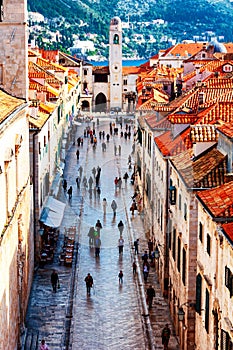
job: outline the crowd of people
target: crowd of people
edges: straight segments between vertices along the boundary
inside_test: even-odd
[[[132,272],[135,277],[138,271],[138,261],[141,268],[146,288],[146,299],[149,311],[153,306],[153,301],[156,295],[155,290],[151,284],[147,287],[148,279],[151,267],[153,267],[155,258],[154,253],[154,243],[150,238],[148,241],[148,250],[145,250],[140,259],[136,258],[139,254],[139,238],[136,238],[133,244],[134,248],[135,258],[132,264]],[[136,210],[140,211],[141,201],[140,192],[138,186],[135,186],[136,174],[133,163],[132,158],[130,153],[127,163],[128,169],[122,176],[115,176],[114,181],[115,191],[120,191],[123,185],[127,185],[128,179],[133,186],[134,192],[131,198],[132,200],[129,210],[132,215],[132,220]],[[83,167],[80,165],[78,169],[78,173],[75,180],[77,186],[77,190],[88,190],[90,194],[93,193],[100,198],[101,190],[101,166],[93,167],[90,174],[84,174]],[[102,151],[106,151],[111,137],[118,134],[118,129],[114,123],[110,122],[109,127],[109,133],[101,130],[98,133],[98,140],[95,128],[93,122],[93,128],[87,126],[84,130],[84,139],[89,138],[94,150],[96,148],[98,141],[101,143]],[[95,257],[99,258],[102,244],[101,239],[101,230],[104,228],[99,218],[95,224],[91,226],[87,234],[89,238],[89,244],[90,248],[94,248]],[[118,243],[119,257],[123,255],[125,241],[123,236],[125,228],[124,222],[120,219],[117,225],[119,233]],[[167,323],[161,334],[164,349],[168,349],[168,344],[171,332]],[[51,283],[53,292],[56,293],[60,286],[58,274],[54,269],[51,275]],[[94,279],[89,272],[84,279],[86,286],[87,295],[91,296],[91,289],[94,288]],[[131,126],[126,124],[124,132],[122,124],[120,122],[120,137],[126,140],[131,138]],[[68,194],[69,201],[72,199],[73,191],[72,185],[68,185],[67,180],[63,179],[62,184],[64,192]],[[77,161],[79,161],[81,148],[83,145],[83,137],[78,137],[76,153]],[[106,197],[103,197],[102,203],[103,217],[106,217],[108,205],[107,199],[107,194],[103,193]],[[117,214],[117,210],[118,206],[116,201],[113,197],[110,204],[114,219]],[[121,144],[118,145],[114,144],[114,156],[121,156]],[[119,285],[123,286],[123,270],[120,270],[118,274]],[[40,350],[47,350],[49,349],[44,339],[41,342]]]

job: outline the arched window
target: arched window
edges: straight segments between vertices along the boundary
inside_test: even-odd
[[[119,44],[119,35],[117,34],[114,35],[113,43],[115,44]]]

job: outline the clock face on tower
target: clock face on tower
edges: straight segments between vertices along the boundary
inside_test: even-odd
[[[118,63],[114,63],[113,65],[112,63],[112,71],[116,73],[120,71],[120,67]]]

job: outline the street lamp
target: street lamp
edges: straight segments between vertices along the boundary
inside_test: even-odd
[[[179,308],[178,311],[178,320],[182,322],[183,321],[185,316],[185,311],[184,313],[183,307],[184,305],[188,307],[195,307],[196,305],[196,303],[194,302],[187,302],[183,303]]]
[[[182,322],[184,320],[185,314],[185,313],[182,307],[181,306],[178,310],[178,320]]]
[[[159,259],[160,255],[160,253],[158,249],[158,246],[156,246],[154,253],[154,255],[155,259]]]

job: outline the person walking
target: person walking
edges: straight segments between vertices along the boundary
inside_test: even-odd
[[[77,188],[79,189],[80,187],[80,179],[79,175],[76,179]]]
[[[130,210],[132,213],[132,215],[134,215],[134,211],[138,209],[137,208],[136,202],[134,199],[133,202],[131,205]]]
[[[104,215],[106,215],[107,203],[107,202],[106,198],[103,198],[103,202],[102,203],[103,207],[103,211]]]
[[[161,338],[162,336],[162,343],[164,346],[164,350],[168,350],[168,345],[171,333],[170,329],[168,324],[166,324],[162,331]]]
[[[80,165],[78,172],[79,170],[79,174],[81,180],[83,172],[83,167],[81,166]]]
[[[121,145],[119,145],[118,148],[118,153],[120,157],[121,154]]]
[[[118,184],[117,184],[119,188],[120,190],[122,185],[122,180],[120,176],[118,179]]]
[[[117,204],[115,200],[113,200],[111,204],[111,207],[113,211],[113,215],[116,216]]]
[[[91,226],[88,233],[89,241],[89,245],[91,248],[94,244],[95,233],[95,229],[93,225],[92,228]]]
[[[88,273],[84,280],[86,284],[87,295],[90,295],[91,289],[93,285],[93,278],[90,273]]]
[[[151,239],[150,240],[149,238],[148,243],[149,256],[151,259],[151,254],[153,250],[153,243]]]
[[[44,339],[41,340],[40,350],[49,350],[49,348]]]
[[[151,284],[147,290],[147,301],[149,309],[153,308],[152,307],[153,299],[155,296],[155,291],[153,287],[152,286]]]
[[[133,273],[135,276],[137,269],[136,261],[134,261],[132,265],[133,269]]]
[[[143,264],[143,274],[145,283],[146,283],[148,278],[149,270],[147,263]]]
[[[127,181],[127,180],[129,177],[128,173],[126,171],[123,177],[123,178],[125,181],[126,183]]]
[[[118,146],[114,145],[114,154],[116,157],[117,153],[117,147]]]
[[[121,236],[118,241],[119,254],[122,254],[123,253],[124,241],[123,237]]]
[[[119,280],[119,284],[122,284],[123,282],[123,273],[121,269],[118,275]]]
[[[63,187],[65,193],[67,190],[67,181],[65,178],[63,181]]]
[[[102,225],[99,219],[98,219],[95,225],[95,228],[98,233],[99,237],[100,235],[100,230],[102,229]]]
[[[95,239],[95,257],[99,257],[101,244],[101,240],[99,236],[98,235]]]
[[[138,254],[139,252],[139,238],[135,240],[134,243],[135,254]]]
[[[80,154],[78,149],[77,148],[76,155],[78,161],[79,159],[79,154]]]
[[[115,177],[114,181],[115,187],[115,189],[117,189],[118,183],[118,177]]]
[[[70,200],[72,197],[72,186],[70,186],[67,192]]]
[[[90,176],[88,181],[89,187],[89,191],[93,190],[92,189],[93,184],[93,180],[92,176]]]
[[[118,228],[120,233],[120,236],[122,236],[124,228],[124,224],[121,219],[118,224]]]
[[[57,292],[57,288],[59,283],[59,278],[57,273],[56,270],[53,270],[52,274],[51,275],[51,283],[53,291],[54,292],[56,293]]]

